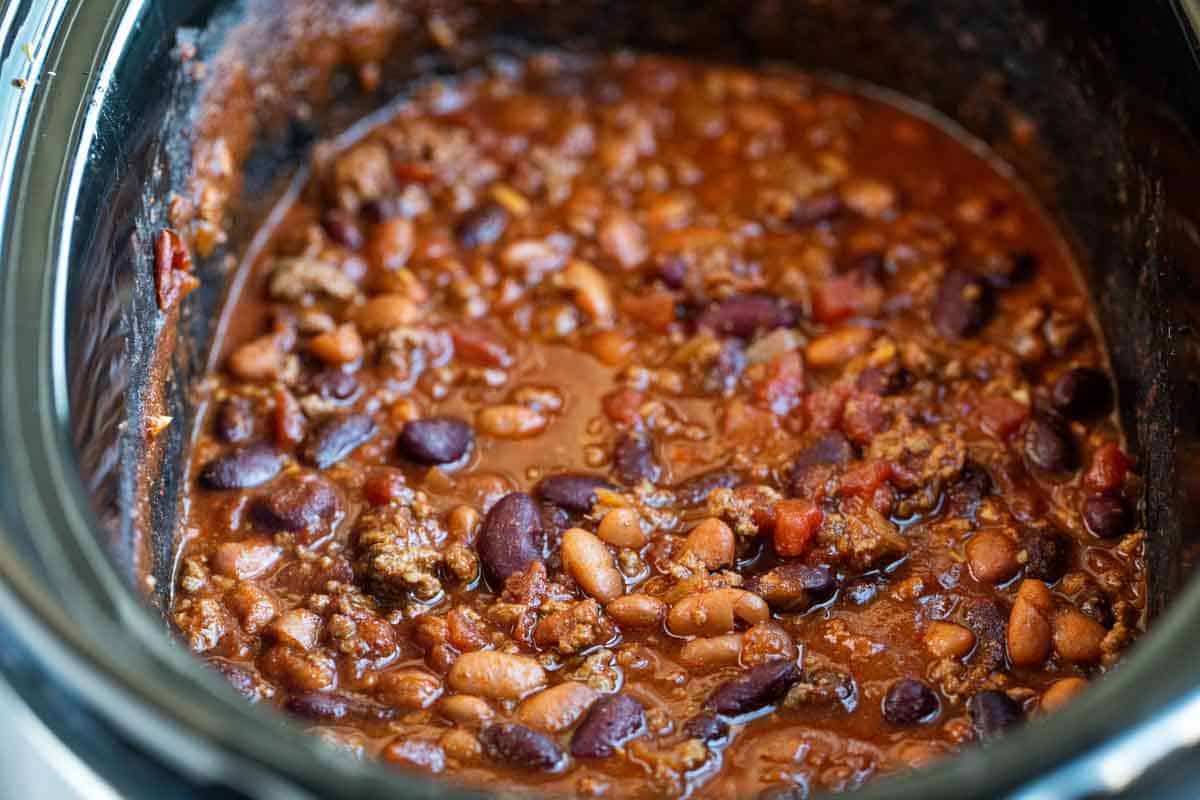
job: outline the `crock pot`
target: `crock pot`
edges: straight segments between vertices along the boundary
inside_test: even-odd
[[[190,380],[204,368],[222,300],[252,224],[304,163],[307,148],[425,73],[457,69],[492,48],[550,43],[577,48],[631,47],[737,61],[782,60],[846,75],[916,98],[949,116],[1005,157],[1074,239],[1107,334],[1131,447],[1146,479],[1142,507],[1149,535],[1152,629],[1112,674],[1063,712],[928,768],[870,784],[855,797],[1090,797],[1118,793],[1162,796],[1167,784],[1188,786],[1188,747],[1200,741],[1200,586],[1188,580],[1196,530],[1200,242],[1200,64],[1196,49],[1200,10],[1192,0],[1068,4],[1014,0],[658,0],[536,0],[120,1],[113,4],[12,0],[0,19],[0,662],[0,672],[53,732],[123,797],[454,797],[462,791],[353,760],[276,714],[249,706],[174,641],[162,611],[169,586],[177,497],[191,429]],[[150,241],[202,175],[218,172],[204,143],[203,108],[223,108],[232,164],[246,178],[228,198],[229,240],[200,261],[203,288],[189,297],[180,317],[162,315],[155,304]],[[339,78],[341,53],[309,45],[345,34],[364,14],[390,14],[397,32],[378,93],[360,96]],[[434,15],[453,24],[467,46],[457,61],[438,55],[424,33]],[[172,417],[162,435],[147,435],[150,415]],[[273,78],[273,93],[254,91],[264,78]]]

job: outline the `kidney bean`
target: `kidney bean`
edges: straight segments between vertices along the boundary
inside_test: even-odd
[[[990,285],[998,289],[1005,289],[1029,279],[1037,266],[1037,257],[1030,252],[1018,252],[1004,253],[996,251],[987,255],[979,264],[979,273]]]
[[[613,466],[618,480],[627,485],[636,485],[644,480],[653,483],[660,477],[661,469],[655,459],[652,442],[643,434],[635,432],[625,432],[619,436],[614,446],[613,457]]]
[[[509,222],[509,215],[507,210],[499,204],[491,201],[485,201],[463,215],[455,228],[455,235],[461,247],[465,249],[473,249],[492,244],[502,236]]]
[[[1118,493],[1124,485],[1131,462],[1129,458],[1116,443],[1108,442],[1098,447],[1092,455],[1091,464],[1084,476],[1084,487],[1092,493],[1101,494]]]
[[[421,464],[432,465],[454,463],[463,458],[472,447],[474,435],[469,423],[455,417],[441,416],[407,421],[402,427],[397,442],[397,449],[402,457]]]
[[[649,595],[638,593],[633,593],[613,600],[606,607],[607,614],[621,626],[636,628],[658,626],[666,615],[667,609],[666,605],[659,599]]]
[[[1018,560],[1018,545],[1011,537],[999,530],[985,529],[975,534],[967,543],[965,552],[972,576],[978,581],[994,585],[1006,582],[1016,574],[1021,566]]]
[[[1038,666],[1050,655],[1052,641],[1052,630],[1050,620],[1054,611],[1054,600],[1046,585],[1037,580],[1027,579],[1022,581],[1009,617],[1007,636],[1009,659],[1016,666]]]
[[[676,486],[674,491],[677,502],[685,506],[696,506],[706,503],[709,493],[720,488],[734,489],[743,482],[741,475],[734,471],[718,470],[696,476]]]
[[[895,682],[889,688],[882,702],[882,713],[885,720],[893,725],[908,726],[929,722],[940,710],[940,702],[935,692],[925,683],[916,679],[906,678]]]
[[[253,403],[248,398],[240,396],[232,396],[222,401],[218,407],[214,416],[214,433],[217,439],[229,444],[239,444],[248,440],[253,436],[255,427],[255,420]]]
[[[1027,532],[1022,539],[1021,548],[1025,555],[1024,568],[1025,577],[1039,580],[1049,584],[1054,584],[1064,575],[1070,564],[1072,543],[1068,536],[1058,531],[1047,530]]]
[[[447,683],[456,692],[473,694],[492,699],[517,700],[544,686],[546,682],[546,673],[538,662],[531,657],[496,651],[480,651],[465,652],[457,658],[447,674]]]
[[[1111,539],[1119,537],[1128,532],[1133,526],[1133,516],[1129,507],[1121,497],[1110,495],[1090,495],[1085,500],[1082,507],[1082,516],[1087,528],[1093,535],[1103,539]]]
[[[966,627],[949,622],[935,621],[929,625],[924,636],[924,643],[929,652],[939,658],[953,658],[958,659],[967,655],[975,645],[976,638],[973,632]]]
[[[341,209],[334,208],[326,211],[323,215],[321,221],[322,228],[328,237],[336,243],[351,250],[357,250],[362,247],[364,240],[363,233],[351,214]]]
[[[790,493],[799,494],[807,476],[814,467],[827,466],[844,467],[852,461],[855,455],[855,448],[846,436],[839,431],[831,430],[821,434],[806,445],[795,457],[792,464],[789,484],[792,488]]]
[[[715,714],[708,712],[701,712],[687,721],[683,727],[683,732],[687,737],[700,740],[708,744],[721,741],[728,737],[730,730],[728,723]]]
[[[551,733],[559,733],[572,727],[588,710],[600,696],[598,692],[585,684],[575,681],[567,681],[529,696],[517,709],[516,718],[520,723],[535,729]]]
[[[1065,662],[1073,664],[1093,664],[1099,661],[1103,653],[1101,644],[1108,631],[1096,621],[1074,609],[1065,609],[1055,614],[1053,628],[1053,642],[1054,650],[1058,657]]]
[[[272,532],[282,531],[295,532],[329,524],[339,509],[339,500],[336,492],[325,480],[314,477],[304,478],[290,478],[268,493],[256,498],[250,505],[248,512],[252,520],[261,527]]]
[[[803,675],[795,661],[789,659],[771,662],[751,668],[741,676],[722,685],[708,698],[704,705],[705,709],[729,716],[736,716],[760,709],[781,699],[790,687],[802,679]]]
[[[1051,713],[1061,708],[1089,687],[1088,681],[1078,677],[1066,677],[1058,680],[1044,691],[1039,702],[1039,707],[1043,712]]]
[[[836,577],[826,566],[812,566],[797,562],[789,562],[774,568],[765,573],[751,577],[744,588],[762,597],[772,609],[788,612],[803,611],[833,595],[838,586]]]
[[[1021,721],[1023,717],[1023,710],[1020,704],[1001,691],[986,690],[977,693],[967,701],[967,710],[974,729],[979,737],[986,740]]]
[[[688,264],[685,259],[677,255],[667,255],[658,262],[656,275],[668,289],[678,290],[683,288],[688,273]]]
[[[597,498],[596,489],[614,490],[615,486],[601,476],[582,473],[561,473],[544,478],[535,486],[534,493],[539,499],[553,504],[570,512],[582,514],[590,512]]]
[[[311,465],[323,470],[339,462],[373,437],[377,429],[375,423],[370,416],[363,414],[352,414],[332,418],[321,425],[307,437],[300,454],[301,459]]]
[[[579,758],[604,758],[612,755],[617,747],[642,733],[645,729],[645,711],[640,702],[626,694],[615,694],[604,697],[593,704],[572,737],[571,754]]]
[[[730,297],[707,307],[697,318],[698,326],[709,330],[720,336],[732,336],[741,339],[751,339],[756,333],[792,326],[797,320],[796,310],[782,300],[768,295],[745,294]]]
[[[765,621],[769,616],[769,610],[762,598],[744,590],[731,588],[720,588],[687,595],[672,606],[667,619],[668,628],[676,635],[683,636],[699,635],[713,636],[731,632],[738,621],[751,625]]]
[[[593,534],[580,528],[572,528],[563,533],[560,551],[563,567],[586,593],[602,603],[606,603],[623,594],[625,590],[624,579],[615,565],[612,555],[605,544]]]
[[[974,335],[988,322],[994,310],[994,299],[990,287],[983,281],[967,271],[956,269],[948,272],[940,284],[934,302],[931,317],[938,332],[949,338],[966,338]]]
[[[542,557],[541,543],[543,532],[539,507],[532,497],[523,493],[515,492],[506,495],[494,504],[485,517],[477,541],[477,550],[486,573],[494,585],[501,585],[509,577],[528,568],[530,564]]]
[[[485,752],[492,758],[514,767],[546,771],[555,771],[563,765],[565,756],[553,741],[544,735],[519,724],[511,723],[489,725],[480,732],[479,739]]]
[[[316,373],[307,382],[308,390],[316,394],[324,400],[337,401],[346,401],[352,398],[359,390],[359,381],[354,375],[335,369],[327,369]]]
[[[1026,457],[1030,463],[1043,470],[1060,473],[1074,470],[1078,465],[1078,454],[1076,445],[1070,433],[1058,419],[1045,415],[1036,415],[1027,422],[1024,438],[1024,449]]]
[[[900,366],[892,366],[878,367],[872,366],[864,369],[860,372],[856,380],[856,387],[861,391],[881,396],[888,396],[900,393],[907,387],[911,378],[910,374]]]
[[[709,517],[699,523],[689,533],[683,547],[683,552],[694,556],[700,560],[708,570],[714,571],[733,564],[736,552],[736,540],[732,530],[721,518]]]
[[[334,692],[309,691],[291,695],[285,706],[288,711],[302,717],[324,721],[339,721],[351,719],[366,720],[387,720],[395,717],[395,711],[346,695]]]
[[[213,459],[204,466],[199,475],[199,483],[206,488],[220,490],[253,488],[266,482],[276,476],[283,466],[283,457],[272,445],[262,442],[258,442],[245,445]]]
[[[796,202],[788,219],[791,224],[798,227],[807,227],[832,220],[844,212],[845,206],[840,195],[830,192],[819,192],[800,198]]]
[[[1084,419],[1101,415],[1110,412],[1112,405],[1112,389],[1108,378],[1101,370],[1085,367],[1078,367],[1066,371],[1055,381],[1050,391],[1050,400],[1055,410],[1070,419]]]

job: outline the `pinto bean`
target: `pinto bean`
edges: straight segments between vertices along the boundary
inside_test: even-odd
[[[542,556],[541,542],[543,533],[540,511],[532,497],[524,493],[514,492],[504,496],[492,506],[484,519],[477,541],[477,550],[484,569],[490,580],[500,586],[511,575],[523,571]]]
[[[300,452],[301,459],[311,465],[323,470],[341,461],[373,437],[377,429],[376,425],[372,418],[364,413],[330,418],[308,436]]]
[[[805,361],[811,367],[819,369],[840,366],[861,353],[868,347],[875,335],[871,329],[858,326],[846,326],[814,339],[805,348]]]
[[[1050,655],[1052,630],[1050,621],[1054,608],[1053,598],[1045,584],[1037,580],[1027,579],[1020,584],[1017,596],[1010,614],[1007,629],[1008,656],[1015,666],[1035,666],[1041,664]]]
[[[820,602],[827,600],[838,588],[837,577],[826,566],[811,566],[796,562],[787,562],[760,575],[753,576],[743,587],[760,596],[774,609],[782,611],[803,611]]]
[[[939,658],[950,658],[959,659],[965,657],[974,647],[976,639],[975,634],[969,629],[963,626],[947,622],[935,621],[928,627],[924,636],[924,641],[926,648],[930,653]]]
[[[531,728],[550,733],[559,733],[570,728],[577,723],[600,696],[598,692],[585,684],[575,681],[567,681],[539,692],[527,698],[517,709],[516,718],[519,722]]]
[[[574,303],[596,323],[603,325],[611,322],[614,310],[611,287],[605,275],[593,265],[579,259],[572,259],[562,271],[561,276],[562,285],[573,292]]]
[[[420,464],[431,465],[454,463],[463,458],[473,445],[473,431],[465,421],[454,417],[441,416],[407,421],[402,427],[397,442],[397,448],[402,457]]]
[[[592,705],[572,738],[571,753],[578,758],[605,758],[612,755],[617,748],[645,731],[645,711],[641,703],[629,695],[621,693],[603,697]]]
[[[267,538],[252,537],[241,541],[226,542],[218,546],[211,559],[212,570],[218,574],[241,580],[248,580],[265,574],[276,564],[282,555],[282,549]]]
[[[283,371],[283,364],[287,342],[286,338],[278,333],[270,333],[255,339],[237,348],[229,357],[228,368],[240,380],[255,382],[269,382],[277,379]]]
[[[439,704],[438,711],[445,718],[461,725],[469,725],[476,726],[486,723],[494,717],[495,713],[485,700],[475,696],[463,694],[444,697]]]
[[[738,621],[751,625],[765,621],[769,616],[769,609],[761,597],[739,589],[721,588],[686,596],[672,607],[668,615],[668,627],[675,635],[686,636],[696,635],[713,636],[731,632]]]
[[[625,587],[623,577],[615,565],[612,555],[605,544],[593,534],[580,528],[571,528],[562,535],[561,556],[564,567],[586,593],[603,603],[607,603],[624,593]]]
[[[565,757],[561,750],[547,737],[524,726],[512,723],[490,725],[480,732],[479,739],[485,752],[493,759],[515,767],[547,771],[553,771],[561,767]]]
[[[636,549],[640,548],[647,542],[647,537],[642,527],[640,515],[634,508],[617,508],[606,513],[599,523],[597,530],[598,537],[604,541],[615,546]]]
[[[439,699],[443,692],[441,680],[435,675],[415,669],[403,669],[386,672],[380,676],[376,688],[377,695],[390,706],[406,710],[414,710],[427,708]]]
[[[693,668],[711,668],[738,664],[744,636],[741,632],[710,637],[702,637],[690,640],[681,647],[678,660],[685,666]]]
[[[1078,677],[1066,677],[1058,680],[1045,690],[1040,699],[1039,708],[1043,711],[1049,713],[1060,709],[1089,687],[1088,681]]]
[[[548,426],[549,420],[546,415],[534,409],[518,404],[498,404],[480,409],[476,415],[476,427],[483,433],[500,439],[522,439],[538,435]]]
[[[1068,663],[1079,664],[1090,664],[1098,662],[1102,655],[1101,644],[1107,632],[1102,625],[1089,617],[1074,609],[1065,609],[1055,614],[1053,625],[1053,648],[1059,658]]]
[[[317,335],[310,340],[308,345],[310,352],[323,362],[334,365],[341,365],[355,362],[362,358],[364,347],[354,323],[345,323],[333,329]]]
[[[723,521],[715,517],[709,517],[698,524],[688,535],[683,548],[683,553],[693,555],[701,561],[709,571],[714,571],[734,564],[736,541],[732,529]]]
[[[199,483],[206,488],[221,490],[253,488],[266,482],[277,475],[283,465],[282,455],[271,445],[261,441],[243,446],[211,460],[202,468],[198,477]]]
[[[546,673],[535,659],[525,656],[493,651],[473,651],[462,654],[456,659],[447,676],[448,685],[456,692],[476,694],[490,699],[517,700],[544,686],[546,682]]]
[[[419,306],[407,295],[396,293],[383,293],[372,297],[354,311],[353,319],[362,335],[369,338],[398,327],[414,324],[420,320],[422,312]]]
[[[601,476],[581,473],[562,473],[547,477],[538,483],[534,490],[535,496],[542,500],[553,504],[570,512],[582,514],[590,512],[597,498],[596,489],[616,489],[613,485]]]
[[[708,698],[704,705],[706,709],[725,715],[736,716],[760,709],[781,699],[790,687],[802,679],[803,674],[795,661],[790,659],[771,662],[750,669],[741,676],[722,685]]]
[[[650,595],[639,593],[633,593],[615,599],[606,605],[606,611],[611,618],[623,627],[641,628],[659,625],[667,613],[667,605],[657,598]]]
[[[989,584],[1001,584],[1012,578],[1019,570],[1021,566],[1018,560],[1018,544],[1001,530],[985,529],[975,534],[966,545],[965,552],[972,576],[978,581]]]

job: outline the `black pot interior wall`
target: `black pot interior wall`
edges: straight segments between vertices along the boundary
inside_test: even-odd
[[[235,217],[244,221],[261,215],[265,187],[277,187],[303,162],[303,149],[313,136],[332,136],[346,119],[345,102],[358,109],[380,103],[423,70],[455,71],[497,42],[594,48],[624,46],[742,62],[782,60],[851,76],[909,95],[945,113],[1004,155],[1075,239],[1105,328],[1121,390],[1121,409],[1147,484],[1143,507],[1150,536],[1151,610],[1157,612],[1183,577],[1184,531],[1192,529],[1182,461],[1195,460],[1195,377],[1194,306],[1200,257],[1196,198],[1200,161],[1181,119],[1199,120],[1200,87],[1171,80],[1194,69],[1191,52],[1167,0],[1134,4],[1064,4],[997,0],[800,1],[762,0],[471,3],[394,1],[417,19],[434,7],[462,24],[459,37],[485,46],[419,60],[420,40],[408,41],[385,71],[391,78],[370,98],[337,91],[343,110],[268,129],[249,164],[257,206],[246,202]],[[74,250],[85,261],[70,283],[69,348],[74,429],[86,480],[113,541],[111,550],[132,581],[143,540],[160,601],[171,584],[171,552],[192,412],[186,389],[202,367],[238,237],[202,265],[204,288],[189,297],[182,326],[169,336],[170,369],[164,382],[153,371],[163,319],[154,301],[149,242],[166,217],[163,200],[188,170],[188,123],[193,93],[170,54],[172,39],[145,42],[127,58],[117,88],[129,101],[129,114],[108,117],[83,195],[94,224],[83,226]],[[191,23],[208,27],[197,40],[204,54],[222,46],[233,12],[215,21],[213,4],[198,3],[177,19],[163,17],[163,32]],[[162,390],[174,422],[156,441],[144,436],[144,404]],[[252,3],[244,24],[266,26],[290,4]],[[1013,135],[1026,120],[1038,131],[1033,144]]]

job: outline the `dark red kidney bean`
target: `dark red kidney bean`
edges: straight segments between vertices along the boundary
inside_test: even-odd
[[[546,736],[527,727],[513,723],[502,723],[488,726],[480,732],[479,739],[484,751],[492,758],[511,766],[528,769],[551,771],[560,767],[566,757],[553,741]]]
[[[1005,289],[1029,279],[1036,269],[1037,259],[1032,253],[1024,252],[1003,253],[998,251],[989,254],[980,261],[977,271],[988,284],[998,289]]]
[[[533,493],[542,500],[574,513],[589,513],[597,499],[596,489],[614,490],[614,485],[601,476],[582,473],[564,473],[546,477],[538,483]]]
[[[329,524],[337,513],[339,504],[337,493],[325,480],[315,477],[286,479],[282,484],[256,499],[250,504],[248,512],[252,520],[261,527],[272,532],[296,532]]]
[[[968,602],[963,612],[963,623],[976,635],[977,645],[971,656],[971,662],[992,670],[1006,663],[1006,640],[1009,612],[995,600],[973,599]]]
[[[859,276],[863,282],[869,284],[882,285],[888,277],[888,262],[884,255],[876,250],[862,254],[855,258],[848,271],[851,274]]]
[[[967,710],[974,729],[981,739],[987,739],[1020,722],[1023,717],[1023,710],[1021,705],[1002,692],[994,690],[985,690],[974,695],[967,701]]]
[[[965,338],[974,335],[988,322],[994,310],[994,300],[991,289],[984,281],[967,271],[955,269],[946,274],[938,289],[931,314],[935,326],[939,333],[949,338]]]
[[[733,296],[708,306],[697,318],[698,326],[709,330],[718,335],[749,339],[757,333],[793,325],[797,319],[796,311],[790,304],[776,297],[759,294],[746,294]]]
[[[1082,516],[1088,530],[1095,536],[1105,539],[1112,539],[1124,535],[1133,527],[1133,515],[1127,503],[1120,497],[1109,495],[1090,495],[1084,501],[1082,508]]]
[[[762,574],[751,576],[747,581],[744,588],[760,596],[776,611],[796,612],[806,610],[832,596],[838,587],[837,578],[828,567],[818,565],[814,566],[793,561],[781,564]]]
[[[976,462],[967,460],[954,483],[949,487],[947,511],[954,516],[973,518],[983,499],[992,493],[993,483],[990,475],[984,467]]]
[[[332,241],[351,250],[357,250],[362,247],[364,240],[362,232],[352,215],[341,209],[329,209],[323,215],[321,221],[322,228]]]
[[[730,730],[729,725],[721,718],[710,712],[701,712],[687,721],[683,728],[684,735],[689,738],[698,739],[706,743],[721,741],[728,737]]]
[[[542,530],[554,541],[558,541],[554,537],[572,527],[572,518],[570,512],[563,508],[552,503],[542,502],[540,506],[542,525]]]
[[[684,506],[695,506],[704,504],[712,491],[722,488],[734,489],[743,483],[743,478],[739,473],[728,470],[716,470],[696,476],[676,486],[674,492],[677,502]]]
[[[727,396],[736,390],[739,379],[746,367],[745,345],[737,339],[726,338],[722,342],[716,358],[711,361],[705,370],[702,388],[706,393]]]
[[[765,663],[748,670],[745,674],[720,686],[706,701],[705,708],[727,716],[734,716],[747,713],[767,706],[782,698],[789,688],[804,676],[795,661],[785,659]]]
[[[359,386],[358,380],[354,375],[338,370],[331,369],[318,372],[310,378],[307,384],[309,390],[325,400],[344,401],[351,399],[358,392]]]
[[[620,435],[614,445],[613,458],[613,467],[618,480],[627,485],[636,485],[644,480],[655,483],[661,475],[661,469],[656,460],[650,439],[643,434],[636,432],[625,432]]]
[[[666,287],[675,290],[683,288],[688,270],[688,265],[685,259],[677,255],[669,255],[658,262],[656,275]]]
[[[829,431],[820,435],[805,446],[794,458],[787,480],[788,493],[793,496],[805,496],[811,474],[819,468],[828,466],[843,467],[849,464],[855,455],[854,447],[847,437],[838,431]]]
[[[1061,532],[1053,530],[1027,532],[1022,538],[1021,549],[1027,554],[1024,576],[1053,584],[1063,577],[1070,564],[1071,556],[1071,540]]]
[[[373,437],[377,429],[372,417],[364,414],[353,414],[329,419],[307,437],[300,454],[303,461],[320,469],[325,469],[339,462]]]
[[[401,215],[401,206],[397,198],[389,196],[372,200],[364,204],[361,209],[362,217],[368,222],[374,224],[380,224]]]
[[[219,490],[252,488],[266,482],[277,475],[283,465],[283,457],[276,448],[266,442],[255,442],[231,451],[208,462],[202,469],[199,476],[199,483],[206,488]]]
[[[496,587],[500,587],[507,578],[516,573],[525,571],[533,562],[542,558],[541,540],[544,536],[539,505],[529,494],[514,492],[504,496],[492,506],[485,517],[479,533],[476,546],[481,562],[488,577]]]
[[[509,215],[505,208],[496,203],[488,201],[472,209],[462,216],[455,229],[455,235],[461,247],[465,249],[472,249],[494,243],[503,235],[509,220]]]
[[[762,789],[756,796],[756,800],[808,800],[809,792],[807,786],[803,784],[777,784]]]
[[[306,718],[324,721],[336,721],[352,719],[363,720],[391,720],[396,714],[394,709],[380,706],[336,692],[320,692],[314,691],[295,694],[289,697],[285,707],[289,712]]]
[[[793,226],[804,227],[832,220],[841,214],[845,207],[839,195],[834,193],[817,193],[797,200],[788,220]]]
[[[1075,469],[1079,462],[1077,447],[1070,433],[1060,421],[1048,415],[1035,415],[1026,424],[1024,439],[1024,449],[1027,460],[1035,466],[1049,472],[1067,472]]]
[[[905,678],[897,681],[889,688],[882,702],[882,713],[885,720],[893,725],[910,726],[929,721],[939,711],[940,703],[935,692],[923,682],[915,679]]]
[[[443,416],[407,421],[402,428],[397,441],[397,450],[402,457],[421,464],[432,465],[454,463],[464,457],[473,445],[473,430],[467,422],[454,417]]]
[[[856,380],[856,386],[859,390],[880,396],[888,396],[896,394],[904,390],[908,384],[910,377],[908,373],[901,367],[893,365],[889,367],[868,367],[861,372]]]
[[[299,595],[322,593],[327,592],[327,584],[333,580],[350,586],[354,579],[353,567],[347,558],[335,555],[327,555],[316,561],[294,561],[286,563],[272,578],[272,585],[274,589]]]
[[[615,694],[603,697],[594,703],[574,733],[571,746],[571,754],[579,758],[604,758],[612,755],[617,747],[645,731],[645,712],[640,702],[626,694]]]
[[[253,436],[255,427],[255,420],[253,403],[247,398],[239,396],[233,396],[226,399],[218,406],[214,419],[214,434],[217,439],[228,444],[237,444],[247,441]]]
[[[1108,413],[1112,407],[1112,388],[1108,377],[1101,371],[1085,367],[1077,367],[1064,372],[1054,383],[1050,391],[1050,402],[1058,412],[1071,419],[1084,419]]]

